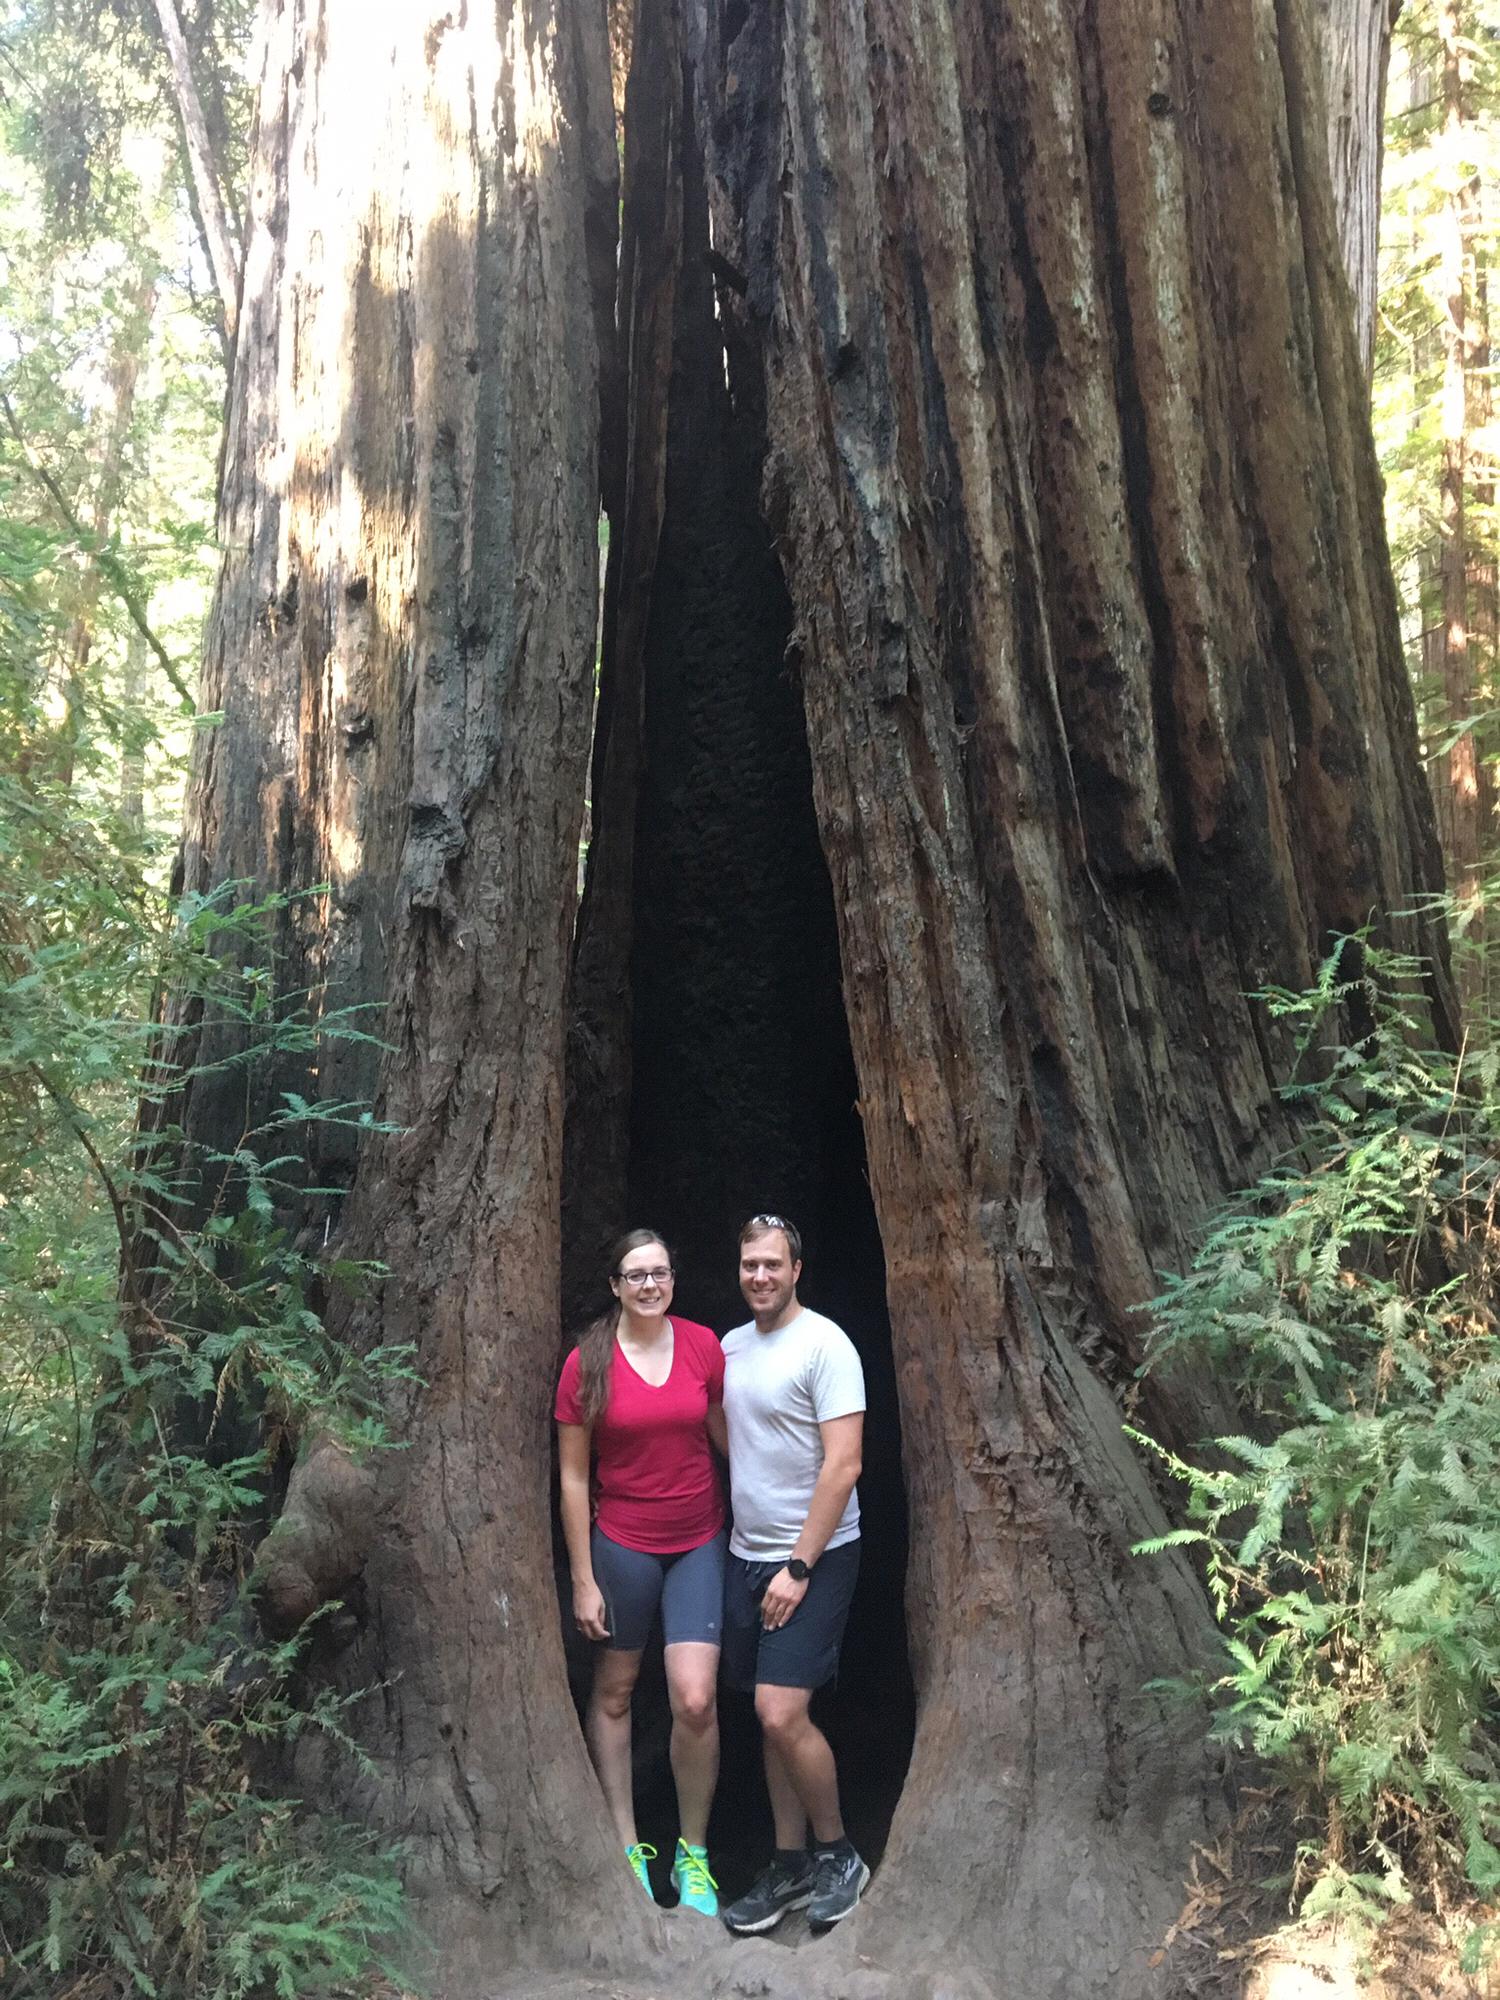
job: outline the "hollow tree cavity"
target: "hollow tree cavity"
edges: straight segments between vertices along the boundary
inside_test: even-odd
[[[1213,1201],[1254,1176],[1287,1131],[1274,1088],[1288,1055],[1245,995],[1305,983],[1327,940],[1437,882],[1302,0],[1127,0],[637,0],[627,101],[622,245],[603,0],[518,0],[491,10],[270,0],[226,454],[221,578],[188,811],[183,882],[297,892],[275,942],[284,987],[379,1008],[387,1055],[321,1053],[249,1082],[250,1098],[367,1096],[392,1127],[313,1165],[349,1191],[336,1244],[390,1264],[379,1294],[339,1317],[352,1339],[413,1339],[425,1385],[391,1416],[407,1446],[352,1503],[317,1450],[294,1477],[283,1548],[314,1598],[343,1596],[351,1637],[330,1671],[372,1694],[350,1715],[372,1766],[302,1771],[304,1784],[405,1832],[450,1955],[656,1966],[666,1929],[623,1883],[566,1691],[548,1545],[547,1434],[565,1194],[571,1297],[601,1227],[638,1202],[681,1207],[689,1262],[707,1288],[740,1198],[806,1203],[822,1270],[883,1274],[912,1546],[905,1588],[918,1704],[912,1761],[868,1906],[816,1958],[830,1986],[854,1952],[889,1965],[894,1993],[931,1965],[996,1995],[1143,2000],[1191,1842],[1213,1819],[1216,1780],[1194,1722],[1145,1688],[1204,1657],[1208,1620],[1188,1569],[1129,1556],[1160,1517],[1121,1436],[1118,1389],[1138,1354],[1136,1310]],[[564,1017],[592,670],[600,488],[611,522],[591,866],[572,977],[567,1066],[575,1110],[563,1163]],[[190,1136],[232,1149],[247,1101],[198,1088],[176,1108]],[[763,924],[797,980],[717,979]],[[745,1137],[746,1157],[683,1168],[717,1106]],[[748,718],[748,756],[739,787],[715,782],[713,751]],[[1447,1008],[1439,942],[1408,919],[1398,938],[1434,955],[1433,1007]],[[1202,1422],[1190,1390],[1152,1415],[1179,1438]],[[203,1024],[169,1004],[166,1029],[190,1055]],[[703,968],[678,1020],[672,960]]]

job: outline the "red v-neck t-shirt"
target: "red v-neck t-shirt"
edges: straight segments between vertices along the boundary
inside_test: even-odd
[[[608,1405],[594,1424],[596,1524],[610,1540],[644,1553],[669,1554],[696,1548],[714,1537],[726,1522],[723,1492],[706,1429],[706,1410],[723,1399],[724,1359],[719,1340],[709,1328],[672,1316],[674,1354],[667,1380],[657,1388],[646,1383],[614,1343]],[[580,1361],[576,1347],[564,1363],[554,1409],[557,1422],[576,1425],[584,1422],[579,1402]]]

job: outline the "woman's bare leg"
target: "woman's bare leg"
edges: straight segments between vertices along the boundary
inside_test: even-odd
[[[719,1647],[710,1643],[680,1642],[665,1646],[666,1673],[673,1720],[670,1755],[677,1794],[681,1837],[690,1845],[705,1846],[709,1814],[718,1776],[719,1746],[716,1694]]]
[[[642,1659],[642,1651],[621,1651],[602,1646],[596,1656],[594,1681],[587,1712],[585,1733],[587,1744],[617,1833],[624,1847],[632,1847],[637,1841],[633,1799],[631,1741],[631,1699]]]

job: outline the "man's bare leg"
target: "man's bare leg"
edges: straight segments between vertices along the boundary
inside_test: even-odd
[[[835,1761],[828,1739],[810,1719],[811,1690],[762,1684],[755,1691],[756,1711],[763,1730],[765,1768],[777,1829],[776,1838],[779,1849],[803,1846],[809,1822],[815,1842],[826,1845],[844,1837]]]

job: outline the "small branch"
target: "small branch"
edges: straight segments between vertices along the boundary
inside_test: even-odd
[[[175,1],[154,0],[172,76],[173,88],[182,124],[209,257],[219,295],[228,345],[232,347],[237,323],[240,281],[239,258],[231,234],[206,123]]]
[[[48,495],[65,524],[90,554],[126,609],[136,627],[153,652],[172,688],[188,708],[195,706],[194,699],[167,650],[147,620],[142,604],[122,565],[104,543],[80,519],[53,476],[33,457],[8,395],[0,389],[0,407],[19,450],[23,466]]]
[[[104,1187],[111,1206],[121,1248],[122,1268],[128,1295],[134,1306],[156,1333],[165,1336],[166,1330],[146,1300],[140,1284],[134,1258],[133,1237],[123,1199],[107,1166],[94,1143],[76,1107],[52,1082],[39,1065],[30,1062],[26,1069],[61,1112],[86,1153]]]

